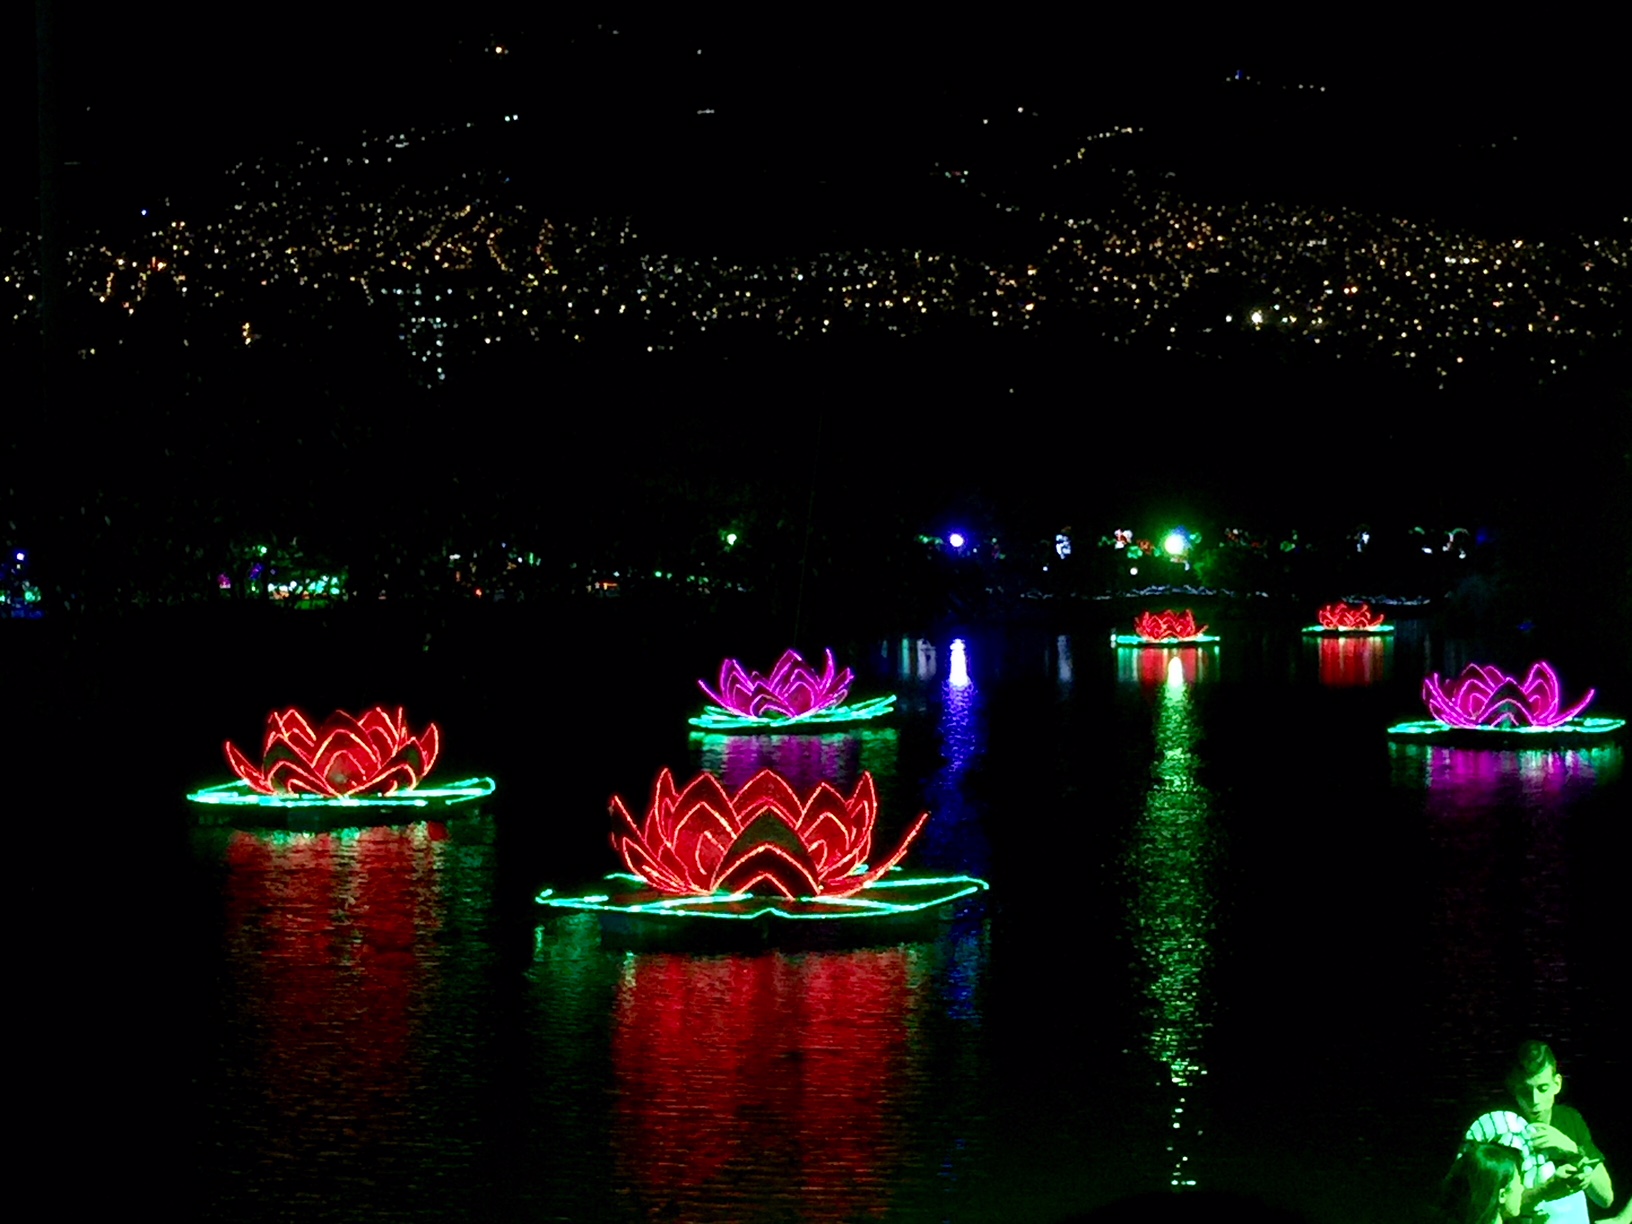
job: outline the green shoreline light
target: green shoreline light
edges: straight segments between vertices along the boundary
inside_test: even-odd
[[[1138,648],[1142,647],[1161,648],[1177,648],[1218,643],[1222,639],[1217,635],[1202,634],[1194,637],[1179,639],[1147,639],[1137,635],[1125,634],[1112,634],[1112,643],[1117,648]]]
[[[703,715],[687,719],[689,724],[706,730],[797,731],[811,727],[824,727],[873,719],[891,712],[897,696],[891,694],[856,703],[831,707],[794,718],[757,718],[739,714],[716,705],[706,706]]]
[[[857,893],[848,896],[791,899],[750,894],[672,895],[651,890],[639,876],[621,872],[604,877],[610,885],[633,885],[635,890],[622,893],[597,892],[578,896],[560,896],[547,887],[535,896],[535,904],[554,908],[608,914],[743,921],[772,918],[806,921],[887,917],[924,911],[988,889],[986,881],[968,875],[928,876],[896,870]],[[896,892],[895,899],[881,898],[876,894]]]
[[[1627,720],[1618,718],[1577,717],[1551,727],[1523,726],[1454,726],[1435,719],[1406,721],[1389,726],[1387,733],[1390,738],[1413,739],[1461,739],[1467,741],[1487,739],[1497,743],[1557,737],[1603,736],[1623,728]]]
[[[1306,626],[1300,631],[1305,635],[1329,637],[1335,638],[1377,636],[1395,633],[1395,626],[1391,624],[1384,624],[1373,628],[1332,629],[1320,625]]]
[[[493,793],[497,785],[491,777],[472,777],[442,786],[418,787],[388,795],[349,797],[335,797],[305,793],[268,795],[257,792],[240,780],[200,789],[185,796],[191,802],[208,805],[306,810],[333,809],[449,807],[483,798]]]

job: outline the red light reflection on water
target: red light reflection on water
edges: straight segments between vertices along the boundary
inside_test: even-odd
[[[437,869],[445,827],[435,824],[314,834],[234,832],[226,847],[226,937],[243,1027],[259,1035],[262,1087],[273,1107],[302,1124],[288,1139],[309,1146],[323,1133],[352,1137],[378,1127],[380,1099],[400,1099],[413,1081],[415,1036],[428,980],[420,944],[439,924],[443,907]]]
[[[1117,651],[1118,677],[1122,683],[1137,683],[1147,689],[1158,689],[1168,684],[1176,667],[1183,682],[1189,684],[1212,679],[1216,673],[1218,663],[1217,648],[1209,644],[1200,646],[1122,648]]]
[[[1320,684],[1332,687],[1350,687],[1370,685],[1383,682],[1388,676],[1392,639],[1386,635],[1346,635],[1317,639]]]
[[[673,954],[645,954],[629,959],[613,1015],[612,1053],[618,1093],[613,1138],[620,1178],[648,1198],[648,1206],[686,1213],[686,1204],[718,1204],[721,1193],[763,1211],[778,1197],[797,1195],[802,1219],[847,1219],[884,1210],[898,1165],[910,1031],[924,975],[909,973],[909,951],[896,949],[705,958]]]

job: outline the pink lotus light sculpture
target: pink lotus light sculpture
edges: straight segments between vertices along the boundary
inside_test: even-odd
[[[1320,629],[1340,631],[1369,631],[1379,629],[1384,623],[1383,613],[1372,614],[1367,603],[1352,607],[1341,601],[1321,607],[1316,613]]]
[[[1436,673],[1424,680],[1423,696],[1431,713],[1441,722],[1458,728],[1554,728],[1570,722],[1592,699],[1596,690],[1591,690],[1575,705],[1563,708],[1557,675],[1546,662],[1535,662],[1522,683],[1493,666],[1471,663],[1453,683],[1445,684]]]
[[[819,676],[794,649],[787,649],[779,659],[768,677],[745,669],[735,658],[722,661],[717,692],[699,680],[699,688],[721,708],[734,714],[757,719],[769,717],[799,718],[842,704],[854,677],[849,667],[837,673],[832,650],[825,651],[825,668]]]
[[[853,675],[850,669],[837,670],[832,650],[825,651],[825,667],[819,675],[794,649],[785,650],[768,676],[745,669],[736,659],[726,659],[721,666],[717,691],[699,679],[698,685],[713,702],[700,717],[690,718],[690,724],[709,730],[756,730],[785,728],[792,725],[830,724],[870,719],[888,712],[895,702],[894,694],[845,705]]]

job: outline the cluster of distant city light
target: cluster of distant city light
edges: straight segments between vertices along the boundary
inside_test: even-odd
[[[443,172],[429,187],[423,161],[404,167],[404,150],[431,145],[457,159],[462,127],[368,137],[348,152],[308,149],[289,161],[245,163],[232,170],[235,200],[219,212],[184,215],[174,206],[141,208],[132,233],[100,236],[71,250],[71,285],[121,315],[138,313],[160,283],[174,289],[198,328],[240,346],[278,338],[280,318],[345,303],[392,311],[401,340],[431,382],[446,377],[449,362],[503,344],[553,337],[591,343],[607,332],[660,352],[712,332],[811,337],[842,331],[920,333],[954,319],[1025,330],[1069,321],[1115,340],[1154,339],[1172,350],[1218,354],[1222,344],[1276,342],[1427,371],[1438,380],[1491,354],[1523,355],[1540,380],[1562,371],[1591,347],[1624,339],[1632,272],[1632,216],[1614,233],[1549,242],[1482,236],[1456,229],[1356,212],[1277,204],[1209,205],[1127,178],[1121,198],[1089,214],[1045,209],[1035,215],[1055,236],[1024,261],[1001,262],[934,250],[839,250],[816,256],[745,261],[650,250],[625,219],[569,223],[517,198],[503,173]],[[34,324],[39,273],[34,245],[0,240],[1,273],[16,324]],[[1006,214],[1024,206],[957,169],[944,172],[955,190],[974,190]],[[1078,142],[1112,138],[1132,130],[1118,127]]]

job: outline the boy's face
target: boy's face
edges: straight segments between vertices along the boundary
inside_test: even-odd
[[[1562,1085],[1562,1078],[1554,1066],[1549,1065],[1525,1079],[1515,1074],[1508,1085],[1515,1099],[1517,1111],[1530,1123],[1549,1123],[1555,1099]]]

